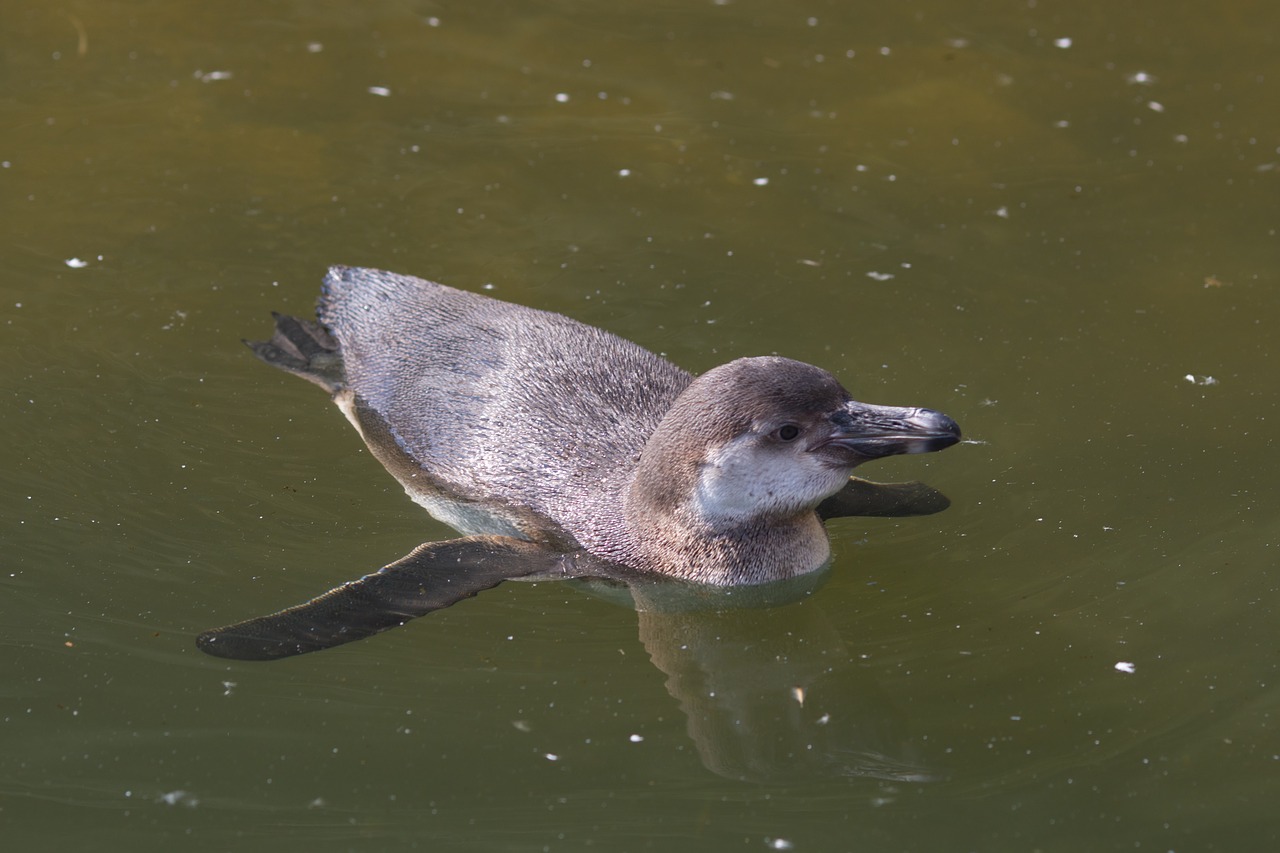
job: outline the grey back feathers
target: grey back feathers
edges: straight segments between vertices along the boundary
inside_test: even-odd
[[[401,447],[445,490],[464,500],[523,505],[558,525],[580,531],[608,523],[617,510],[612,500],[653,431],[692,376],[632,342],[557,314],[506,303],[415,278],[380,271],[335,267],[325,281],[318,318],[339,340],[348,388],[363,405],[381,414]]]

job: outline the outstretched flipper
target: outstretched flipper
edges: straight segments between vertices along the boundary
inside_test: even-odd
[[[242,660],[271,660],[325,649],[350,642],[405,624],[409,620],[446,607],[513,578],[540,575],[557,578],[574,576],[575,556],[511,537],[477,536],[420,545],[404,557],[371,574],[342,585],[306,603],[282,611],[202,633],[195,642],[201,650],[213,656]]]
[[[260,359],[270,365],[297,375],[322,387],[331,393],[338,391],[345,382],[344,367],[337,342],[324,328],[317,323],[273,312],[276,327],[269,341],[244,341]]]
[[[893,517],[927,515],[942,511],[950,505],[950,500],[940,492],[920,482],[881,484],[859,479],[855,477],[839,492],[823,501],[816,509],[822,519],[857,516]]]

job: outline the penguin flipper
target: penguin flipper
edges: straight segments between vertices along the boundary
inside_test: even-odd
[[[891,483],[880,484],[853,477],[841,491],[823,501],[816,509],[822,519],[859,516],[897,517],[927,515],[940,512],[950,506],[950,501],[944,494],[921,482]]]
[[[272,614],[204,632],[197,637],[196,644],[203,652],[218,657],[240,660],[272,660],[335,647],[403,625],[410,620],[451,605],[509,579],[528,576],[571,577],[574,556],[519,539],[497,536],[477,536],[422,544],[406,556],[369,575],[344,584],[308,602]]]

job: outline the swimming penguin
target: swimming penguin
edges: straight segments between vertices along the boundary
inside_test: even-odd
[[[832,375],[815,366],[780,357],[741,358],[695,377],[640,346],[558,314],[519,306],[416,278],[382,271],[338,266],[328,271],[315,323],[279,314],[272,339],[248,344],[260,359],[324,387],[378,459],[420,505],[466,538],[424,544],[393,564],[292,609],[201,634],[197,645],[210,654],[241,659],[270,659],[326,648],[388,629],[512,578],[657,577],[727,589],[764,584],[811,573],[825,565],[831,553],[823,519],[849,515],[911,515],[937,512],[950,502],[920,483],[876,484],[850,477],[856,465],[884,456],[940,450],[958,442],[961,430],[951,418],[930,409],[874,406],[855,401]]]

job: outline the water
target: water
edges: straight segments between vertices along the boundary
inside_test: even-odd
[[[1280,154],[1276,9],[1270,4],[824,3],[515,4],[118,2],[64,7],[10,0],[0,40],[0,206],[8,270],[0,289],[7,363],[1,432],[5,558],[0,616],[9,663],[0,701],[0,818],[11,846],[81,849],[816,850],[1272,850],[1280,838],[1278,797],[1276,349]],[[237,339],[267,334],[270,309],[307,313],[327,263],[382,266],[571,315],[637,341],[698,372],[736,356],[776,352],[827,366],[868,402],[929,405],[952,414],[978,444],[867,466],[869,478],[927,480],[955,502],[939,517],[833,522],[836,563],[821,590],[797,605],[711,616],[641,614],[566,584],[509,584],[369,642],[273,665],[226,664],[193,648],[198,630],[290,605],[449,533],[410,503],[315,388],[256,363]]]

